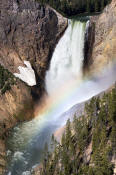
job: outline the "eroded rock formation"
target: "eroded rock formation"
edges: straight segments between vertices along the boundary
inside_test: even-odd
[[[46,69],[48,68],[50,59],[53,52],[55,46],[58,40],[64,31],[67,25],[67,20],[60,15],[55,13],[53,10],[48,7],[40,6],[39,3],[38,3],[33,0],[29,1],[30,0],[24,1],[26,0],[19,1],[15,0],[9,1],[11,0],[2,0],[0,3],[0,25],[0,64],[1,64],[6,68],[13,73],[17,72],[18,70],[18,66],[24,66],[23,61],[26,60],[30,61],[33,68],[36,72],[37,85],[39,82],[38,88],[39,92],[43,90],[40,86],[40,83],[42,87]],[[35,87],[34,90],[35,92]]]
[[[31,65],[35,72],[37,85],[33,87],[26,86],[26,84],[19,80],[16,81],[16,84],[12,85],[11,90],[5,92],[5,94],[0,94],[0,139],[1,137],[0,143],[4,149],[4,145],[5,135],[7,135],[6,131],[14,125],[15,125],[17,121],[20,121],[32,118],[34,113],[33,106],[34,100],[39,98],[44,90],[44,78],[46,69],[48,69],[50,60],[51,57],[56,44],[61,36],[65,30],[67,26],[67,20],[50,8],[42,6],[38,3],[33,0],[24,0],[20,1],[16,0],[1,0],[0,3],[0,64],[6,69],[13,73],[18,73],[18,66],[24,66],[24,60],[29,61]],[[0,162],[0,172],[2,175],[4,170],[4,166]],[[4,158],[2,155],[4,151],[0,152],[0,161],[3,162]]]
[[[116,60],[116,1],[114,0],[112,0],[111,4],[106,7],[101,15],[91,17],[90,22],[94,27],[95,25],[95,32],[93,32],[89,33],[89,43],[93,42],[92,41],[91,38],[93,39],[94,36],[94,42],[92,46],[90,43],[88,51],[88,55],[86,55],[86,60],[89,60],[89,66],[88,66],[91,73],[100,71],[104,66],[108,66],[114,60]],[[93,48],[91,53],[91,47]]]

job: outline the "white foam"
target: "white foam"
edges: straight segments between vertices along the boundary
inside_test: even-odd
[[[14,73],[15,77],[19,78],[20,79],[26,83],[30,86],[32,86],[36,85],[36,81],[35,74],[34,70],[33,70],[29,61],[24,61],[24,65],[25,63],[26,67],[19,66],[18,68],[20,73]]]
[[[13,160],[15,161],[20,160],[25,160],[24,155],[24,153],[19,151],[16,151],[13,156]]]
[[[64,87],[62,86],[68,82],[68,81],[73,80],[81,79],[82,73],[82,67],[84,55],[83,57],[84,40],[85,28],[85,23],[80,22],[75,20],[76,21],[72,20],[73,21],[69,21],[69,25],[65,33],[57,45],[52,57],[50,65],[50,69],[47,71],[46,76],[46,82],[45,80],[46,85],[46,89],[49,95],[51,95],[62,87]]]
[[[9,172],[8,175],[11,175],[11,172]]]
[[[21,174],[23,175],[31,175],[31,172],[30,171],[26,171]]]

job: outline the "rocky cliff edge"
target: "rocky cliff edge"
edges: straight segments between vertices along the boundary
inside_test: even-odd
[[[20,1],[16,0],[1,0],[0,3],[0,64],[6,69],[13,74],[15,73],[19,73],[18,68],[20,66],[25,67],[24,61],[29,61],[35,73],[36,81],[36,86],[30,87],[25,83],[17,79],[15,84],[11,85],[11,89],[6,91],[4,94],[0,93],[0,154],[0,174],[4,174],[5,161],[5,147],[4,142],[7,135],[8,129],[15,125],[19,121],[29,119],[33,117],[34,109],[34,101],[40,98],[44,89],[44,83],[45,71],[48,69],[51,57],[56,44],[61,36],[65,30],[67,26],[67,19],[63,18],[60,14],[56,13],[51,8],[43,6],[33,0],[24,0]]]

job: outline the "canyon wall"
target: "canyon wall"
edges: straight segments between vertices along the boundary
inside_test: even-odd
[[[90,21],[89,23],[88,30],[85,36],[85,41],[84,54],[85,52],[84,59],[84,63],[83,67],[84,69],[84,73],[91,75],[93,75],[93,73],[100,72],[105,66],[109,66],[113,63],[112,62],[116,60],[116,0],[112,0],[111,4],[110,4],[104,9],[103,13],[99,14],[100,15],[90,17]],[[79,153],[78,161],[80,157],[81,161],[79,162],[85,161],[85,163],[90,165],[90,167],[94,166],[94,163],[92,161],[92,156],[93,152],[92,147],[92,142],[90,142],[85,148],[83,156],[82,155],[81,157]],[[114,164],[113,174],[116,174],[116,157],[114,152],[113,155],[110,160],[110,162]],[[36,167],[33,171],[35,171],[31,174],[37,175],[41,175],[40,170],[42,169],[42,165],[40,163],[40,165]],[[61,162],[62,162],[61,158],[57,159],[59,162],[58,167],[56,164],[57,169],[59,170],[62,166]],[[61,128],[56,134],[62,135],[65,129]],[[112,88],[112,87],[105,92],[111,92]],[[92,139],[93,137],[93,133],[91,133],[91,136],[89,135]],[[100,97],[104,96],[101,92]],[[53,174],[57,174],[55,170]],[[81,128],[82,133],[83,132],[83,128]],[[54,162],[53,158],[51,162]],[[74,144],[74,139],[73,141],[73,146]],[[86,140],[89,141],[89,138]],[[109,143],[105,144],[108,145],[108,144]],[[106,115],[105,116],[107,119]],[[99,152],[100,153],[101,149]],[[62,155],[64,154],[59,154]],[[76,166],[77,168],[77,163]]]
[[[5,147],[4,142],[7,135],[7,130],[17,123],[17,121],[20,121],[32,118],[34,111],[34,101],[41,97],[41,96],[44,91],[44,84],[45,72],[49,67],[50,60],[55,47],[55,46],[65,30],[67,26],[67,20],[57,13],[52,9],[48,7],[42,6],[38,3],[33,0],[1,0],[0,3],[0,64],[5,68],[9,70],[12,74],[18,72],[18,66],[25,66],[24,63],[25,60],[30,62],[35,73],[36,77],[36,85],[32,87],[27,86],[25,83],[17,79],[15,84],[11,86],[11,89],[3,94],[0,93],[0,149],[0,174],[3,174],[4,169],[5,165]],[[116,59],[116,1],[112,0],[112,3],[105,8],[102,14],[95,16],[91,17],[90,21],[91,27],[89,30],[88,47],[86,43],[86,58],[85,64],[87,64],[91,74],[92,72],[98,71],[103,68],[104,65],[108,65],[111,61]]]
[[[85,63],[87,63],[88,64],[84,66],[87,68],[87,65],[90,71],[90,73],[92,73],[100,71],[105,66],[106,66],[110,65],[113,60],[116,60],[116,1],[114,0],[112,0],[111,4],[110,4],[104,9],[103,13],[97,16],[94,16],[90,18],[90,30],[88,38],[89,48],[87,54],[85,51]],[[91,30],[91,26],[92,26],[93,30]],[[88,72],[88,69],[87,70]]]
[[[22,121],[33,118],[34,114],[34,104],[35,100],[37,100],[41,97],[44,90],[44,78],[46,69],[48,69],[50,60],[55,46],[65,30],[67,26],[67,19],[63,18],[60,14],[57,13],[52,9],[48,7],[42,6],[38,3],[33,0],[24,0],[20,1],[16,0],[1,0],[0,3],[0,64],[6,69],[13,74],[18,72],[18,67],[21,66],[25,68],[24,61],[29,61],[35,73],[36,79],[36,85],[32,87],[28,86],[27,84],[16,78],[16,82],[12,85],[10,90],[7,90],[2,94],[0,90],[0,174],[4,174],[5,160],[5,139],[8,133],[8,129],[14,126],[18,121]]]
[[[26,0],[21,1],[11,0],[13,1],[7,0],[2,0],[0,3],[0,31],[0,64],[7,68],[10,72],[14,73],[18,71],[18,66],[24,66],[24,60],[30,61],[32,66],[35,71],[37,84],[38,88],[32,88],[33,96],[38,97],[42,92],[44,87],[43,84],[44,80],[45,72],[49,65],[49,62],[53,52],[55,45],[67,26],[67,20],[60,15],[61,14],[56,14],[53,10],[48,7],[42,6],[38,3],[33,0],[29,1],[24,1]],[[35,94],[36,90],[38,92]]]

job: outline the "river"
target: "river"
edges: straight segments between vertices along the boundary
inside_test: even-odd
[[[42,108],[38,106],[38,115],[32,121],[23,123],[15,127],[12,131],[7,142],[7,151],[9,163],[8,166],[8,175],[31,175],[30,169],[41,161],[44,149],[44,146],[46,142],[50,145],[51,135],[58,129],[65,125],[68,118],[72,117],[75,112],[76,112],[76,108],[72,108],[75,104],[77,105],[87,100],[105,90],[109,88],[116,80],[115,74],[116,72],[116,66],[115,64],[111,66],[107,67],[99,73],[95,75],[88,78],[83,77],[83,73],[82,69],[84,56],[83,55],[84,41],[84,37],[87,25],[86,26],[86,22],[75,20],[70,20],[68,27],[63,36],[57,45],[51,60],[50,67],[46,74],[46,80],[45,78],[46,85],[46,89],[48,96],[43,103]]]

